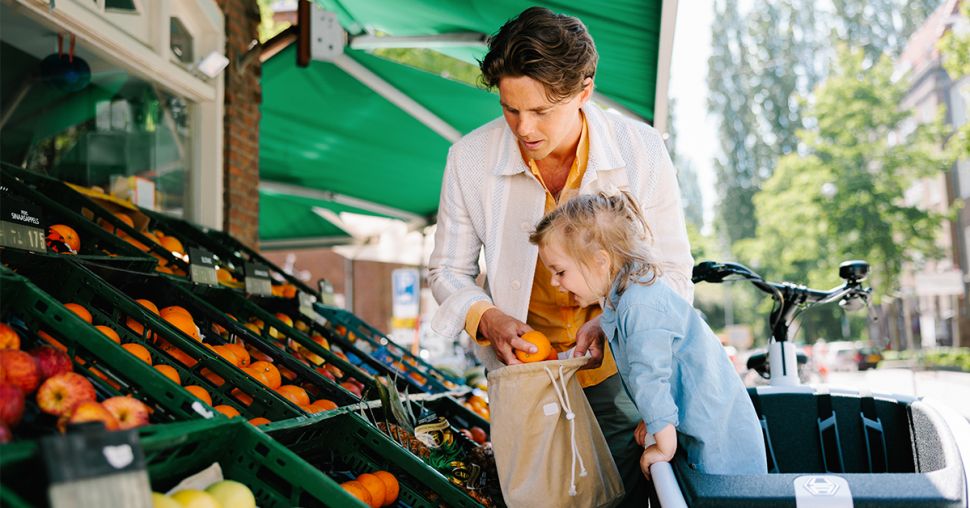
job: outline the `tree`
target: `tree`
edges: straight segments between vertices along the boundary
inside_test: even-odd
[[[715,1],[715,18],[719,21],[712,26],[712,51],[708,61],[708,104],[711,111],[719,120],[718,134],[722,157],[714,161],[719,193],[717,206],[718,228],[724,228],[730,241],[753,237],[756,227],[752,198],[760,184],[758,169],[761,165],[757,154],[764,152],[758,149],[763,143],[754,113],[755,105],[751,82],[752,73],[745,36],[745,21],[739,12],[737,0]]]
[[[832,74],[815,92],[814,103],[808,111],[813,127],[798,135],[807,150],[783,157],[755,201],[758,223],[758,240],[745,243],[741,248],[768,277],[807,282],[818,288],[838,285],[837,264],[846,259],[866,259],[872,267],[871,283],[878,294],[891,294],[897,289],[902,262],[919,256],[934,257],[941,255],[933,240],[944,216],[906,204],[903,194],[916,179],[945,171],[953,158],[939,149],[946,137],[942,121],[921,125],[894,144],[890,139],[904,135],[903,127],[912,113],[898,109],[908,83],[892,80],[893,65],[885,56],[868,69],[864,51],[841,48]]]

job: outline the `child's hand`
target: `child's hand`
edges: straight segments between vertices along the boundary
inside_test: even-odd
[[[650,479],[650,467],[653,463],[670,461],[674,457],[677,446],[676,428],[672,425],[668,425],[653,435],[656,443],[651,445],[646,448],[641,456],[640,463],[641,470],[646,478]]]
[[[637,444],[641,447],[645,447],[646,435],[647,435],[645,423],[641,420],[638,424],[634,432],[634,437]]]

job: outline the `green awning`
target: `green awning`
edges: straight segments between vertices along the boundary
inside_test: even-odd
[[[264,62],[262,70],[263,103],[260,130],[260,241],[281,244],[334,236],[334,226],[315,213],[308,201],[360,203],[359,209],[393,217],[433,220],[438,204],[442,173],[451,139],[446,139],[447,131],[460,136],[501,115],[496,94],[347,47],[343,55],[405,95],[446,125],[445,131],[431,128],[348,73],[345,65],[315,61],[306,68],[296,67],[294,46]],[[553,10],[578,16],[589,26],[601,56],[596,81],[602,98],[650,121],[654,117],[662,0],[588,0],[577,6],[540,2]],[[327,9],[337,13],[342,26],[351,36],[373,32],[404,37],[477,32],[491,35],[508,19],[533,4],[514,0],[467,1],[435,0],[316,0]],[[484,55],[484,47],[441,48],[450,55],[471,61]],[[287,193],[302,199],[284,199]]]

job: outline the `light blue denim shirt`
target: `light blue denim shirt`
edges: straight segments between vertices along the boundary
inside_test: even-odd
[[[753,405],[740,378],[729,361],[716,336],[689,303],[669,288],[661,279],[651,285],[629,284],[621,296],[616,295],[616,281],[604,307],[601,325],[610,344],[625,388],[637,407],[650,434],[654,434],[669,424],[676,426],[679,447],[683,448],[690,463],[700,471],[711,474],[767,474],[767,464],[763,436]]]

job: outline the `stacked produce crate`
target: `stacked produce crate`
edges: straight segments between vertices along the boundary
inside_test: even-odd
[[[4,202],[0,248],[0,504],[15,506],[43,506],[84,482],[110,480],[66,476],[51,466],[52,450],[71,442],[99,443],[118,438],[135,449],[130,481],[115,481],[128,486],[125,506],[147,506],[237,495],[261,506],[500,506],[502,502],[488,442],[487,405],[460,378],[431,366],[349,312],[316,304],[316,292],[234,238],[20,169],[3,166],[0,172],[0,197]],[[84,487],[77,492],[103,496],[113,489]]]

